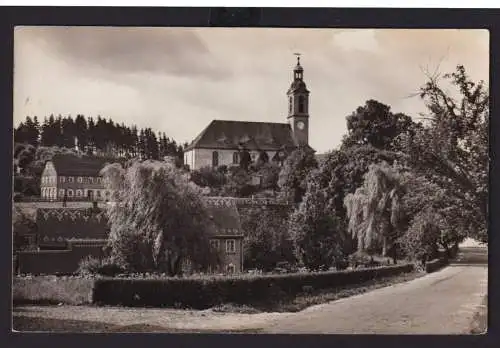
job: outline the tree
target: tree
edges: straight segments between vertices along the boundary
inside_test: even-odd
[[[227,180],[226,184],[222,187],[222,195],[226,196],[241,197],[246,197],[256,192],[258,189],[251,184],[251,176],[248,171],[243,168],[239,167],[231,167],[227,176]]]
[[[341,146],[345,148],[355,145],[371,145],[376,148],[389,150],[393,141],[400,133],[413,132],[413,128],[416,126],[410,117],[401,113],[394,114],[390,110],[390,106],[383,104],[375,100],[368,100],[364,106],[360,106],[350,115],[346,118],[348,133],[344,138]]]
[[[451,196],[458,200],[463,212],[471,222],[469,231],[470,235],[487,241],[488,193],[488,173],[489,167],[488,140],[489,92],[482,81],[476,83],[469,78],[464,67],[459,65],[453,73],[449,74],[428,76],[428,82],[420,89],[420,96],[426,104],[429,112],[425,117],[428,121],[425,128],[421,129],[414,136],[408,135],[402,136],[400,141],[405,144],[404,148],[407,155],[409,164],[419,173],[442,188]]]
[[[212,257],[209,245],[209,232],[210,220],[200,198],[200,189],[189,181],[189,177],[171,164],[155,161],[146,161],[142,162],[134,162],[126,170],[120,164],[113,164],[103,168],[102,175],[109,180],[109,188],[114,191],[113,199],[114,203],[110,208],[108,214],[111,227],[109,242],[112,257],[134,270],[141,270],[146,267],[152,270],[166,272],[172,276],[182,274],[182,260],[189,259],[193,265],[202,269],[208,267]],[[130,261],[134,259],[129,257],[130,243],[123,243],[128,240],[136,244],[135,248],[145,261],[138,265]]]
[[[285,196],[293,198],[293,202],[298,203],[302,200],[302,197],[306,191],[307,184],[306,179],[307,175],[314,169],[318,167],[318,164],[314,156],[314,152],[310,149],[305,147],[299,147],[288,156],[279,175],[278,185]]]
[[[261,189],[266,190],[278,190],[278,185],[279,175],[282,168],[275,163],[268,162],[259,166],[257,173],[261,178]]]
[[[401,233],[401,224],[402,218],[401,199],[404,193],[402,174],[398,172],[396,168],[390,166],[384,162],[379,164],[372,164],[369,170],[366,174],[363,186],[357,189],[354,194],[349,194],[345,197],[344,202],[347,210],[348,226],[348,230],[353,236],[357,238],[357,246],[358,250],[364,252],[381,251],[383,256],[387,256],[391,250],[394,261],[396,258],[396,249],[394,244]]]
[[[403,252],[409,259],[421,261],[423,263],[436,257],[438,252],[438,247],[442,217],[435,211],[429,207],[426,207],[417,214],[413,219],[407,231],[403,235],[399,237],[398,242]]]
[[[297,259],[305,266],[311,269],[318,269],[332,265],[338,259],[344,257],[344,250],[345,236],[343,232],[345,228],[341,219],[338,218],[330,203],[326,193],[320,186],[318,181],[314,180],[310,180],[308,184],[308,188],[303,200],[291,215],[289,223],[289,229]]]
[[[295,263],[291,239],[288,234],[287,222],[288,218],[288,210],[276,208],[272,208],[264,206],[247,210],[241,213],[242,227],[245,232],[245,241],[244,264],[245,268],[256,268],[266,271],[270,271],[275,268],[277,263],[281,261],[286,261],[291,263]]]
[[[195,184],[201,187],[209,187],[213,189],[220,189],[226,182],[226,178],[225,173],[220,170],[207,166],[209,167],[203,167],[198,170],[192,171],[190,178]]]

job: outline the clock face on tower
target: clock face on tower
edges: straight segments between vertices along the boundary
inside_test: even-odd
[[[300,121],[299,120],[296,124],[298,129],[301,130],[303,130],[305,126],[304,122]]]

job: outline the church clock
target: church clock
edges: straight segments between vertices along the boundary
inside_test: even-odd
[[[299,130],[303,130],[305,127],[305,125],[303,121],[298,121],[297,123],[297,127]]]

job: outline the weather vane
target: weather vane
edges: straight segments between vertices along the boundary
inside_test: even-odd
[[[300,59],[301,53],[295,53],[293,54],[297,56],[297,61],[299,65],[300,63]]]

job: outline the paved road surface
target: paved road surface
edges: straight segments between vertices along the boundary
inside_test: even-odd
[[[467,333],[474,314],[478,309],[487,291],[487,249],[483,247],[462,248],[456,261],[448,267],[436,272],[415,280],[326,304],[311,307],[301,312],[277,319],[264,329],[262,333],[284,333],[381,334],[454,334]]]

